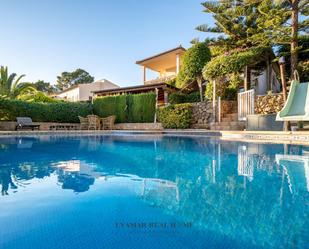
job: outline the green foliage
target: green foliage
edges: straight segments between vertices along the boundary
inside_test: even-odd
[[[20,100],[13,100],[4,98],[0,98],[0,120],[10,120],[15,121],[17,117],[24,116],[31,117],[33,121],[42,122],[60,122],[64,123],[67,122],[78,123],[79,121],[78,116],[86,116],[92,113],[92,108],[91,104],[87,103],[58,102],[54,103],[44,103],[28,102]]]
[[[236,100],[237,98],[238,89],[241,82],[239,75],[235,74],[230,75],[230,76],[223,78],[219,81],[217,79],[216,88],[216,96],[221,97],[222,100]],[[210,100],[214,99],[213,98],[213,83],[212,81],[206,84],[205,97]]]
[[[6,67],[1,66],[0,71],[0,96],[6,96],[13,99],[17,98],[24,94],[27,94],[36,92],[36,90],[34,87],[31,83],[24,82],[20,82],[20,81],[25,75],[20,76],[15,79],[17,75],[15,73],[9,74],[8,72],[8,68]]]
[[[309,14],[309,7],[308,0],[238,0],[236,1],[207,1],[203,4],[205,13],[210,13],[215,20],[215,26],[211,27],[204,25],[197,27],[198,31],[217,33],[217,39],[211,39],[210,44],[225,48],[227,53],[237,49],[249,49],[255,47],[264,47],[273,48],[283,44],[291,44],[291,71],[297,68],[298,40],[298,36],[302,33],[308,33],[309,29],[309,21],[307,17]],[[258,55],[256,58],[259,59]],[[299,16],[300,18],[295,18]]]
[[[298,70],[300,78],[301,81],[304,82],[308,82],[309,80],[309,59],[306,61],[302,61],[298,63]]]
[[[257,47],[241,51],[235,51],[228,54],[223,54],[219,56],[215,57],[208,63],[206,65],[203,70],[203,78],[209,80],[222,77],[234,73],[238,73],[243,70],[245,66],[250,65],[254,65],[262,60],[264,60],[266,55],[270,53],[269,48],[261,47]]]
[[[60,102],[59,101],[59,100],[52,98],[48,96],[42,92],[39,91],[33,94],[22,95],[19,99],[24,101],[33,102],[50,103]]]
[[[192,118],[192,105],[190,104],[178,104],[176,105],[170,105],[165,107],[161,107],[157,109],[157,117],[158,121],[162,123],[163,127],[169,129],[184,129],[189,128]]]
[[[237,1],[207,1],[202,4],[204,8],[204,12],[211,14],[215,21],[215,26],[211,27],[207,25],[201,25],[196,29],[203,32],[208,32],[225,35],[223,36],[219,36],[214,43],[222,47],[226,47],[227,51],[231,49],[240,48],[246,48],[251,47],[251,42],[247,40],[252,36],[256,34],[257,30],[256,18],[259,16],[259,12],[256,9],[259,3],[254,3],[248,4],[246,0],[239,0]],[[254,1],[256,2],[260,0]]]
[[[301,82],[305,82],[309,81],[309,37],[307,36],[300,36],[299,39],[298,43],[299,47],[298,54],[298,65],[297,69],[300,76],[300,78]],[[278,52],[279,52],[279,56],[284,56],[286,61],[285,66],[286,64],[285,68],[288,76],[291,74],[291,59],[290,61],[291,48],[290,44],[280,45]]]
[[[75,71],[71,72],[62,72],[60,76],[57,76],[57,82],[56,87],[61,90],[63,90],[70,87],[78,84],[91,83],[94,81],[94,77],[93,77],[86,71],[82,69],[76,69]]]
[[[113,115],[117,116],[116,117],[116,122],[119,123],[124,123],[126,120],[126,112],[127,108],[126,103],[126,95],[116,95],[112,96],[100,97],[94,99],[93,104],[94,113],[97,115],[101,117],[105,117]]]
[[[200,93],[196,91],[195,91],[188,94],[182,93],[173,93],[169,95],[169,103],[172,104],[189,103],[199,102],[200,100]]]
[[[153,122],[155,113],[156,97],[156,93],[144,93],[142,94],[134,94],[120,95],[101,97],[95,99],[93,103],[94,109],[94,113],[102,117],[106,117],[112,115],[116,115],[116,122],[121,123],[129,122],[130,123],[142,123]]]
[[[197,80],[202,77],[202,71],[207,62],[211,59],[211,54],[209,48],[208,48],[206,43],[198,43],[196,44],[195,44],[190,48],[186,51],[183,57],[183,63],[179,74],[176,81],[176,86],[180,88],[184,87],[188,84]]]
[[[165,83],[174,87],[176,87],[176,78],[169,80]]]
[[[37,90],[42,92],[51,94],[52,93],[56,92],[56,91],[55,87],[50,84],[49,82],[45,82],[44,80],[39,80],[33,83],[34,86]]]
[[[156,104],[156,94],[154,93],[144,93],[142,94],[135,94],[127,95],[127,122],[132,123],[142,123],[153,122],[154,120]]]

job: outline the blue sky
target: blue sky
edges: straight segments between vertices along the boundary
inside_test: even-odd
[[[146,0],[0,0],[1,6],[0,22],[1,26],[0,65],[8,66],[10,71],[20,74],[26,74],[26,81],[35,81],[39,79],[55,83],[57,75],[64,71],[71,71],[77,68],[82,68],[86,70],[97,79],[106,78],[122,86],[141,84],[141,69],[134,63],[136,61],[182,44],[185,47],[189,47],[192,39],[196,37],[205,38],[206,34],[196,31],[195,27],[204,23],[212,23],[211,16],[202,12],[201,0],[158,0],[154,1]]]

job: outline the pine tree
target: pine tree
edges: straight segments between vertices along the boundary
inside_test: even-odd
[[[222,34],[219,38],[214,41],[214,44],[224,45],[229,49],[244,49],[254,47],[272,47],[285,44],[290,44],[291,56],[291,74],[297,69],[298,59],[298,37],[300,33],[309,33],[309,22],[307,17],[309,13],[309,0],[236,0],[232,1],[228,0],[222,0],[218,1],[208,1],[202,4],[205,8],[204,12],[211,13],[215,21],[215,27],[210,27],[203,24],[196,29],[206,32],[213,32]],[[299,14],[303,20],[299,21]]]
[[[261,33],[264,32],[265,36],[261,36],[265,39],[272,45],[279,45],[290,44],[291,64],[291,75],[297,69],[298,61],[298,50],[300,49],[298,46],[299,35],[304,34],[309,32],[309,21],[307,17],[309,14],[309,0],[278,0],[274,1],[270,0],[247,0],[248,4],[259,4],[259,9],[258,9],[261,14],[257,20],[258,28]],[[256,42],[261,42],[261,40],[257,39]],[[300,21],[300,16],[302,17]]]

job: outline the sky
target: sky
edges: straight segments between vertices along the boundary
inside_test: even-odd
[[[201,0],[158,0],[154,1],[148,0],[0,0],[0,21],[1,25],[0,54],[0,65],[8,66],[10,73],[26,74],[25,81],[33,82],[40,79],[55,84],[57,75],[64,71],[72,71],[78,68],[86,69],[97,80],[105,78],[121,86],[128,86],[141,84],[142,78],[141,68],[134,62],[181,45],[186,48],[190,47],[190,41],[195,38],[203,39],[208,35],[197,31],[194,28],[203,23],[212,24],[212,18],[207,14],[202,12]]]

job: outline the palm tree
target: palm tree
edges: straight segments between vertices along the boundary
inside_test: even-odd
[[[23,75],[19,76],[15,81],[17,74],[13,73],[9,75],[8,72],[8,68],[3,66],[1,66],[0,71],[0,95],[6,96],[13,99],[17,98],[24,94],[33,93],[37,91],[33,84],[26,82],[20,82],[21,80],[25,75]]]

